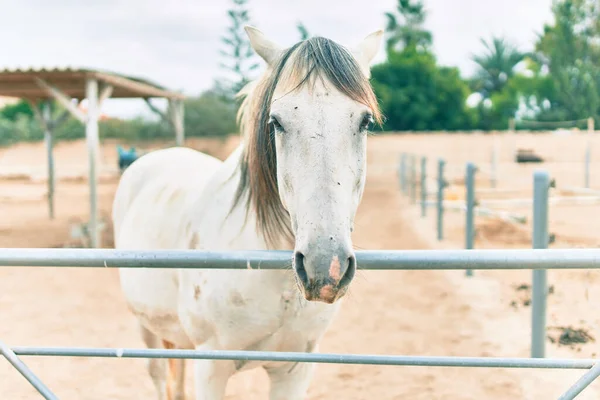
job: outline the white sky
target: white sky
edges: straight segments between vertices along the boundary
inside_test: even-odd
[[[221,37],[229,23],[226,12],[231,2],[227,0],[69,0],[0,0],[2,45],[0,51],[0,67],[44,67],[66,66],[99,68],[146,78],[166,86],[193,95],[211,86],[214,78],[219,76]],[[458,66],[465,77],[475,69],[469,57],[482,49],[480,37],[489,38],[492,34],[505,36],[524,50],[530,49],[544,22],[551,22],[551,0],[424,0],[428,11],[427,28],[433,32],[434,50],[441,64]],[[312,34],[324,36],[348,45],[355,43],[372,31],[385,27],[384,11],[395,10],[397,0],[250,0],[252,18],[255,25],[275,41],[287,46],[298,40],[296,21],[302,21]],[[106,103],[104,111],[114,116],[129,116],[147,112],[141,100],[113,100]],[[378,60],[383,56],[383,47]]]

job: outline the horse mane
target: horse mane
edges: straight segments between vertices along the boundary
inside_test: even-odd
[[[369,81],[352,55],[347,49],[329,39],[318,37],[314,37],[300,42],[285,50],[275,65],[267,70],[263,76],[243,87],[237,95],[243,98],[238,114],[238,119],[244,143],[244,147],[239,167],[241,176],[233,203],[232,210],[245,199],[246,211],[254,210],[257,218],[257,228],[263,235],[269,246],[276,246],[281,238],[292,244],[294,236],[290,224],[289,214],[280,201],[277,179],[277,172],[275,140],[273,127],[269,125],[270,107],[276,89],[292,92],[301,88],[308,84],[314,84],[317,78],[327,81],[343,94],[369,107],[376,122],[381,123],[382,118],[375,95]]]

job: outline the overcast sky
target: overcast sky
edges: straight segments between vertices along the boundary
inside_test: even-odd
[[[2,46],[0,50],[0,67],[46,67],[65,66],[98,68],[143,77],[192,95],[210,87],[214,78],[219,77],[220,39],[228,24],[227,10],[231,1],[225,0],[48,0],[0,0]],[[474,66],[470,58],[472,54],[481,50],[480,37],[503,35],[525,50],[530,49],[537,33],[541,32],[544,22],[551,22],[550,0],[425,0],[428,16],[426,26],[433,32],[434,50],[441,64],[458,66],[464,76],[472,73]],[[374,30],[385,27],[384,12],[395,9],[396,0],[250,0],[252,21],[265,34],[285,46],[292,45],[299,37],[295,22],[302,21],[311,33],[327,37],[349,46]],[[106,103],[104,111],[114,116],[128,116],[146,111],[143,102],[134,100],[114,101]],[[384,56],[383,47],[377,60]]]

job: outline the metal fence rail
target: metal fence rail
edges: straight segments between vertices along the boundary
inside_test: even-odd
[[[209,351],[187,350],[147,349],[123,348],[81,348],[59,347],[13,347],[14,353],[20,356],[96,357],[107,358],[155,358],[261,361],[326,363],[331,364],[351,364],[397,366],[424,366],[457,367],[523,368],[532,369],[592,369],[600,360],[590,359],[554,359],[530,358],[476,357],[408,356],[392,355],[314,353],[259,351]]]
[[[579,394],[600,375],[600,360],[588,359],[544,359],[522,358],[480,357],[403,356],[377,355],[283,352],[249,351],[209,351],[153,349],[97,348],[35,347],[16,347],[11,350],[15,355],[28,356],[89,357],[116,358],[140,358],[233,360],[256,361],[295,362],[397,366],[450,367],[518,368],[525,369],[588,369],[585,374],[558,399],[560,400],[572,400]],[[29,379],[32,373],[26,374],[19,369],[28,379],[45,399],[54,400],[59,399],[36,378]]]
[[[145,251],[101,249],[56,249],[6,248],[0,250],[0,266],[44,267],[157,268],[173,268],[252,269],[284,269],[291,265],[292,251],[237,251],[159,250]],[[458,250],[398,250],[384,251],[370,250],[356,251],[357,263],[360,270],[487,270],[498,269],[509,270],[532,269],[600,269],[600,249],[514,249],[506,250],[486,249]]]
[[[8,362],[41,394],[46,400],[59,400],[50,390],[17,356],[12,349],[0,341],[0,354],[5,357]]]
[[[58,347],[16,347],[11,350],[4,346],[1,352],[25,378],[29,380],[45,399],[58,399],[20,360],[17,356],[56,356],[89,357],[214,359],[239,360],[265,360],[274,361],[409,366],[525,368],[584,369],[588,370],[559,400],[572,400],[600,375],[600,360],[580,359],[441,357],[341,354],[320,354],[277,352],[171,350],[159,349],[62,348]],[[288,268],[291,262],[292,251],[230,251],[224,252],[185,250],[129,251],[106,249],[15,249],[0,249],[0,267],[38,267],[165,268],[270,269]],[[540,249],[478,250],[407,250],[385,251],[356,251],[359,268],[366,270],[458,270],[473,269],[587,269],[600,268],[600,249]]]

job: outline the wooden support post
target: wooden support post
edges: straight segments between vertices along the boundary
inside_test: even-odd
[[[98,118],[99,114],[98,105],[98,81],[94,79],[88,79],[86,83],[86,97],[88,101],[88,109],[86,127],[86,138],[88,150],[89,162],[90,207],[90,218],[88,228],[90,239],[91,248],[97,248],[101,247],[101,241],[99,229],[98,218],[97,189],[97,152],[99,143],[98,130]]]
[[[55,212],[54,203],[55,181],[53,147],[53,135],[52,128],[53,124],[51,118],[51,113],[49,101],[44,101],[42,112],[42,117],[44,121],[44,136],[47,152],[47,160],[48,176],[47,180],[48,190],[47,194],[49,211],[49,218],[54,220]]]
[[[66,95],[58,89],[50,85],[41,79],[36,78],[37,85],[43,89],[55,99],[64,107],[70,112],[72,116],[80,121],[80,122],[85,123],[86,121],[85,115],[79,110],[70,97]]]
[[[168,105],[166,113],[162,111],[152,104],[149,98],[144,98],[144,100],[152,112],[159,116],[162,120],[168,123],[173,129],[175,136],[176,146],[183,146],[185,141],[184,122],[184,104],[182,99],[168,99]]]
[[[42,128],[47,151],[47,194],[49,214],[49,219],[54,219],[55,214],[54,209],[54,192],[55,182],[53,150],[53,138],[52,131],[56,125],[56,123],[52,121],[51,117],[49,101],[46,101],[41,104],[42,108],[41,113],[37,102],[29,101],[30,105],[35,117]]]
[[[169,99],[169,116],[175,133],[176,143],[177,146],[183,146],[185,141],[184,122],[184,104],[182,100],[176,99]]]
[[[98,99],[98,108],[100,109],[102,106],[105,100],[107,100],[112,94],[113,90],[113,86],[106,84],[102,84],[101,87],[100,93]]]

